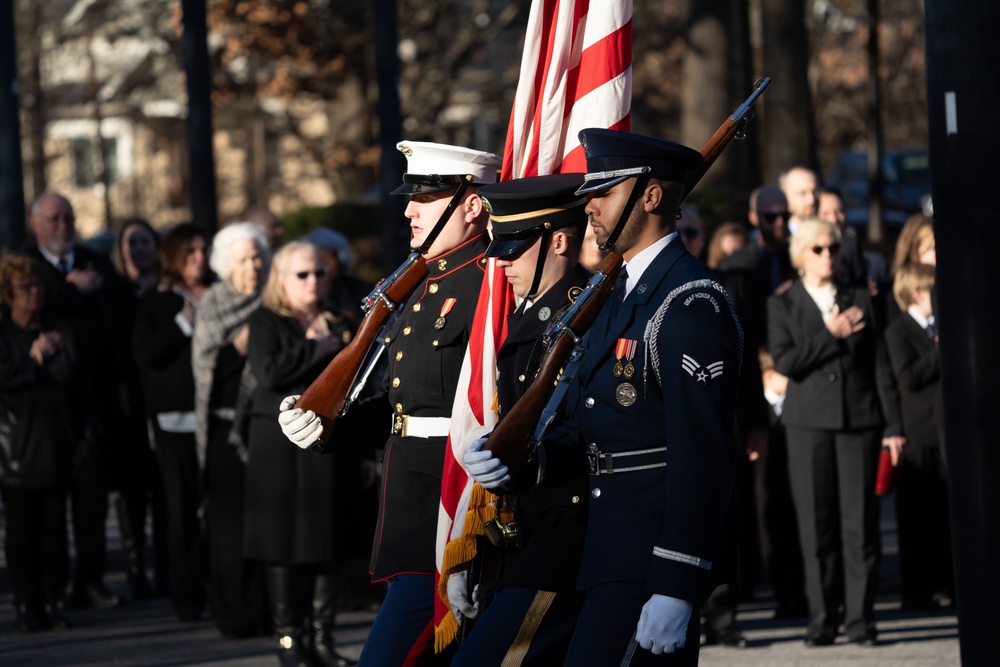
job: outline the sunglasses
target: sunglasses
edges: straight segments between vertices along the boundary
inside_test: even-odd
[[[321,268],[310,271],[304,271],[293,273],[300,280],[306,280],[310,275],[314,275],[318,279],[322,278],[326,273],[326,269]]]
[[[701,229],[694,227],[687,228],[682,228],[677,230],[684,238],[689,239],[695,239],[701,236]]]
[[[821,245],[812,246],[811,251],[816,255],[822,255],[825,249],[830,251],[830,255],[835,255],[839,253],[841,249],[841,245],[838,243],[834,243],[827,246]]]
[[[782,218],[786,221],[788,221],[791,215],[789,211],[785,210],[786,211],[768,212],[759,212],[763,219],[770,224],[774,223],[778,217]]]

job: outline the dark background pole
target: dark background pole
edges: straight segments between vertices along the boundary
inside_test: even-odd
[[[0,0],[0,248],[19,248],[23,245],[26,234],[26,222],[23,183],[23,172],[20,140],[19,99],[15,42],[14,8],[12,0]]]
[[[926,0],[926,56],[934,222],[937,251],[937,278],[946,453],[949,478],[961,655],[963,666],[1000,665],[1000,563],[1000,447],[996,402],[1000,392],[1000,345],[996,344],[1000,321],[1000,281],[995,270],[1000,238],[1000,204],[997,197],[997,157],[1000,153],[1000,131],[995,117],[1000,105],[1000,87],[995,84],[995,63],[1000,62],[1000,43],[995,34],[1000,20],[1000,3],[977,0]]]
[[[405,159],[395,146],[402,138],[402,131],[398,88],[399,66],[397,52],[397,0],[375,0],[373,7],[373,19],[375,35],[375,57],[378,92],[379,141],[381,152],[379,172],[380,190],[382,194],[382,225],[386,270],[391,270],[400,264],[408,253],[409,228],[404,224],[403,215],[406,199],[388,194],[401,183],[405,167]]]
[[[214,233],[218,226],[215,171],[214,166],[211,94],[211,64],[208,53],[205,0],[182,0],[183,24],[183,54],[188,100],[187,124],[190,165],[190,188],[192,220]]]

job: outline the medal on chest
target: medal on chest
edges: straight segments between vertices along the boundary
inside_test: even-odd
[[[623,376],[627,379],[631,379],[635,373],[635,368],[632,362],[636,353],[637,345],[638,341],[623,338],[619,338],[616,344],[615,350],[616,362],[613,368],[613,373],[615,377],[619,377]]]
[[[619,338],[615,347],[616,362],[612,369],[613,375],[617,378],[624,376],[625,380],[616,387],[615,396],[620,405],[627,407],[632,405],[637,401],[638,393],[634,385],[629,382],[635,374],[635,368],[632,362],[636,353],[638,341],[625,338]]]
[[[434,323],[434,328],[438,330],[442,329],[447,323],[446,317],[451,311],[457,302],[457,298],[448,298],[442,305],[439,316]]]

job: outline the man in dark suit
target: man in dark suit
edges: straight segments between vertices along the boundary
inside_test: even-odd
[[[544,482],[527,472],[513,494],[501,491],[502,478],[482,479],[483,487],[502,495],[507,506],[513,508],[520,544],[496,545],[504,549],[503,570],[495,584],[484,580],[479,593],[496,592],[470,634],[463,640],[452,665],[498,666],[518,656],[522,665],[553,665],[562,663],[583,601],[575,587],[584,537],[587,476],[584,456],[571,451],[569,460],[548,460]],[[501,420],[522,396],[534,378],[546,349],[541,338],[554,317],[577,297],[590,276],[578,262],[586,219],[585,198],[575,193],[583,182],[583,174],[554,174],[484,186],[478,191],[491,215],[493,240],[486,255],[497,258],[497,269],[503,269],[520,306],[508,317],[508,334],[497,355],[497,388]],[[449,577],[449,600],[456,616],[477,617],[479,604],[470,597],[465,571]],[[465,461],[471,473],[490,455],[482,450],[482,439],[467,449]]]
[[[767,300],[770,295],[788,290],[795,275],[788,253],[790,211],[788,201],[780,188],[762,185],[751,192],[748,219],[754,229],[751,242],[722,261],[718,269],[719,279],[729,294],[744,329],[745,343],[737,419],[741,437],[747,442],[747,451],[759,454],[754,464],[740,459],[741,510],[752,503],[756,511],[761,555],[777,601],[776,618],[804,616],[807,612],[804,590],[804,573],[787,469],[787,449],[783,429],[763,399],[758,354],[767,350]],[[708,641],[718,637],[721,643],[740,645],[740,637],[734,626],[735,601],[730,599],[727,605],[720,605],[718,614],[710,607]],[[754,491],[752,499],[747,497],[750,490]]]
[[[122,378],[126,362],[122,355],[128,348],[118,311],[121,285],[107,257],[76,244],[75,215],[70,202],[59,194],[47,192],[37,197],[31,209],[29,228],[34,240],[27,246],[27,253],[39,260],[43,268],[46,293],[52,295],[48,309],[53,316],[68,318],[77,334],[80,345],[94,369],[93,387],[98,407],[100,426],[104,436],[87,455],[79,467],[72,489],[72,512],[76,556],[73,580],[73,603],[78,606],[113,607],[121,601],[103,585],[106,551],[104,523],[107,511],[109,448],[113,446],[117,426],[122,422],[123,408]]]
[[[701,164],[700,153],[670,141],[615,131],[588,128],[580,133],[590,172],[580,193],[588,195],[587,213],[599,243],[623,254],[625,264],[610,296],[586,336],[583,356],[567,396],[565,416],[543,443],[545,456],[563,446],[587,452],[590,470],[587,529],[578,586],[587,596],[564,664],[575,665],[648,664],[696,664],[699,650],[699,607],[718,581],[733,490],[734,469],[733,416],[740,362],[741,330],[724,291],[704,265],[689,254],[675,232],[676,213],[690,172]]]

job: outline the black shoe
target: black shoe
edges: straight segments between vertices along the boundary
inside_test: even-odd
[[[745,636],[737,630],[730,628],[720,633],[712,630],[706,630],[704,645],[717,645],[735,648],[745,648],[749,646],[749,643]]]
[[[312,667],[312,662],[302,643],[301,637],[294,637],[290,635],[280,636],[278,641],[279,645],[278,651],[279,663],[280,667]]]
[[[54,630],[64,630],[73,626],[68,619],[64,616],[57,605],[53,604],[47,604],[45,607],[45,613],[48,623],[48,627]]]
[[[317,642],[314,647],[314,664],[326,667],[354,667],[358,664],[357,661],[342,655],[329,643]]]
[[[833,645],[835,641],[835,636],[829,633],[821,633],[823,632],[811,635],[807,635],[804,642],[807,647],[820,647]]]
[[[857,637],[853,637],[849,639],[850,643],[861,646],[868,647],[874,647],[878,646],[878,641],[876,633],[872,632],[869,632]]]
[[[79,608],[86,608],[107,609],[116,607],[121,604],[121,599],[112,593],[100,582],[95,582],[76,587],[72,599],[73,606]]]
[[[26,634],[38,631],[44,627],[40,614],[30,607],[16,603],[15,608],[15,632],[19,634]]]

